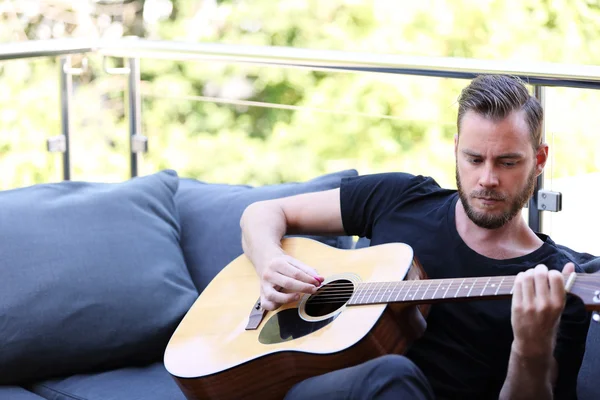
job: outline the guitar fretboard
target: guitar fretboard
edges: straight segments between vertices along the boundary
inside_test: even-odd
[[[511,276],[496,276],[490,277],[447,279],[417,280],[390,282],[375,282],[359,283],[347,305],[374,304],[380,303],[407,302],[419,303],[434,300],[461,299],[482,297],[489,298],[511,296],[515,277]]]

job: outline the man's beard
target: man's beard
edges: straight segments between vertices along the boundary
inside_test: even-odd
[[[475,211],[469,202],[469,198],[465,193],[462,187],[460,177],[458,170],[458,166],[456,166],[456,180],[459,196],[464,209],[470,220],[478,226],[487,229],[497,229],[503,226],[519,213],[531,197],[535,186],[536,176],[534,167],[529,175],[525,186],[511,202],[509,210],[504,212],[500,215],[496,215]],[[477,191],[473,191],[470,197],[484,197],[503,201],[508,198],[491,189],[484,189]]]

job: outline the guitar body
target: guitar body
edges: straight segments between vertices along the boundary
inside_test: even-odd
[[[196,300],[174,333],[165,351],[164,364],[188,399],[237,399],[246,398],[281,399],[294,384],[310,377],[358,364],[384,354],[403,354],[409,342],[424,331],[424,320],[416,308],[401,304],[375,304],[357,307],[345,307],[343,298],[339,304],[310,305],[309,296],[265,314],[257,328],[246,330],[250,315],[259,297],[259,279],[252,264],[243,254],[222,270]],[[289,238],[282,243],[285,252],[313,267],[325,278],[321,289],[333,288],[334,292],[340,283],[378,281],[400,281],[406,279],[423,279],[424,273],[413,257],[413,250],[407,245],[396,243],[355,250],[339,250],[309,239]]]

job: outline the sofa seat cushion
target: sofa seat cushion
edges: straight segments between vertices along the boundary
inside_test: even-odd
[[[294,182],[256,187],[244,185],[235,185],[207,183],[192,179],[181,179],[178,191],[175,198],[179,209],[181,221],[181,244],[190,274],[198,290],[202,291],[220,270],[242,253],[240,219],[246,207],[255,202],[305,193],[338,188],[343,177],[358,175],[356,170],[346,170],[335,173],[327,174],[305,182]],[[336,237],[308,236],[337,248],[352,248],[352,238],[347,236]]]
[[[600,399],[600,386],[597,380],[600,369],[600,322],[597,322],[592,319],[588,331],[587,339],[585,345],[585,352],[581,367],[579,371],[577,386],[577,395],[579,400],[595,400]],[[565,246],[559,245],[558,247],[575,263],[576,263],[587,273],[600,274],[600,257],[584,252],[579,252],[571,249]]]
[[[170,336],[197,296],[179,246],[180,227],[174,197],[180,179],[174,171],[164,171],[115,184],[104,183],[62,182],[0,192],[0,298],[0,384],[17,384],[85,372],[96,368],[108,369],[160,360]]]
[[[45,400],[45,398],[38,395],[18,386],[0,386],[0,399],[13,400]]]
[[[66,378],[49,380],[32,385],[29,389],[49,400],[186,400],[173,378],[168,373],[160,361],[149,365],[137,367],[130,367],[92,374],[83,374],[71,376]]]
[[[600,384],[597,379],[600,375],[600,322],[591,321],[589,329],[586,344],[586,350],[578,378],[577,393],[579,400],[596,400],[600,399]]]

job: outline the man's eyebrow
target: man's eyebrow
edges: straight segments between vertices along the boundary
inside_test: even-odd
[[[483,157],[480,154],[474,151],[466,149],[464,149],[463,148],[462,153],[468,156],[475,157],[475,158],[480,157],[478,158]]]
[[[519,159],[524,158],[524,155],[520,153],[505,153],[496,157],[496,159]],[[482,158],[482,155],[474,151],[466,149],[465,148],[462,152],[462,153],[468,156],[476,158]]]
[[[524,158],[524,155],[520,153],[504,153],[506,154],[502,154],[496,158],[500,159],[517,159]]]

